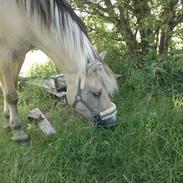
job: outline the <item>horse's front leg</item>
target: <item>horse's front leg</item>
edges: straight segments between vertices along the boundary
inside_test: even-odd
[[[29,50],[30,50],[29,46],[27,49],[25,48],[19,51],[15,52],[14,51],[13,64],[14,80],[16,89],[17,91],[17,86],[19,74],[23,63],[25,59],[25,56],[28,51]],[[4,100],[4,108],[3,112],[4,116],[4,125],[3,125],[5,129],[9,129],[10,127],[10,119],[9,108],[5,99]]]
[[[26,50],[24,50],[15,54],[17,56],[13,58],[13,65],[14,79],[16,90],[17,90],[18,77],[22,66],[23,62],[25,58],[25,55],[28,50],[27,48]],[[3,113],[4,119],[4,123],[3,125],[5,129],[9,129],[10,127],[10,114],[8,105],[5,98],[4,99],[4,104]]]
[[[18,113],[17,105],[18,101],[18,95],[16,91],[15,80],[14,75],[14,71],[12,61],[12,54],[6,49],[2,49],[1,47],[0,52],[0,75],[3,92],[4,96],[5,104],[5,110],[7,106],[7,111],[4,112],[8,112],[8,108],[9,110],[9,117],[10,129],[11,127],[13,137],[11,138],[15,141],[19,141],[19,142],[27,140],[28,137],[27,136],[23,130],[22,131],[20,120]]]

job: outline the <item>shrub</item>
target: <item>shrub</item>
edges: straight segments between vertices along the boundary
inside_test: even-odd
[[[55,66],[51,60],[49,60],[48,63],[47,63],[43,65],[37,65],[39,64],[34,65],[32,69],[30,74],[31,76],[31,78],[39,77],[43,78],[47,78],[51,75],[58,74],[59,72],[55,67]]]

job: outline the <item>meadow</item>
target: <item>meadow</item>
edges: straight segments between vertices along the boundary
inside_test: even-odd
[[[180,73],[181,68],[179,63],[171,62],[162,62],[150,61],[141,67],[136,66],[133,61],[128,60],[117,64],[110,65],[114,71],[123,74],[123,79],[119,81],[119,92],[112,97],[118,108],[118,116],[116,128],[110,129],[104,129],[95,127],[91,124],[73,112],[69,106],[64,106],[57,100],[39,88],[26,85],[25,83],[19,85],[19,93],[20,97],[19,106],[20,114],[24,128],[30,138],[28,145],[20,145],[15,143],[10,140],[10,132],[4,130],[1,124],[0,133],[0,183],[174,183],[183,183],[183,94],[182,96],[183,77]],[[51,136],[46,136],[42,134],[37,125],[29,122],[27,118],[29,111],[35,107],[39,107],[56,129],[57,133]],[[42,69],[33,69],[33,75],[53,74],[52,71],[43,67]],[[1,93],[0,98],[0,121],[3,122],[2,112],[3,104],[3,98]]]

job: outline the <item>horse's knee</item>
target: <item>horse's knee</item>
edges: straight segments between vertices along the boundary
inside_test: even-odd
[[[17,104],[18,100],[19,100],[17,92],[11,92],[13,93],[9,93],[5,94],[5,98],[7,103],[10,104]]]

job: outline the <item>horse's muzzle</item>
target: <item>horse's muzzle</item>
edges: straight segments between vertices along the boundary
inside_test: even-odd
[[[98,124],[98,125],[103,127],[105,128],[109,128],[113,127],[116,123],[116,117],[117,111],[116,106],[113,102],[112,104],[112,107],[102,112],[100,112],[100,119],[101,119],[99,123]]]
[[[110,118],[106,120],[102,120],[97,124],[100,126],[106,128],[111,128],[115,126],[116,122],[116,116],[112,116],[114,117],[110,117]]]

